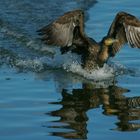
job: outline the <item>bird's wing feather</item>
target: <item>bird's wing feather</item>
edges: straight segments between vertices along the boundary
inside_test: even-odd
[[[118,52],[125,43],[129,43],[131,47],[133,47],[140,48],[140,21],[134,16],[124,12],[119,12],[116,16],[110,27],[110,28],[108,32],[108,36],[112,37],[119,40],[117,41],[119,42],[115,42],[110,49],[110,55],[113,56]]]
[[[42,39],[46,44],[51,45],[62,46],[60,47],[70,46],[72,45],[74,36],[74,30],[78,25],[80,32],[80,34],[84,34],[84,15],[82,10],[77,10],[69,12],[68,12],[63,15],[53,22],[39,30],[39,34],[43,36]]]
[[[127,40],[131,47],[138,48],[140,48],[140,27],[137,27],[129,25],[124,25],[125,27],[126,36]]]

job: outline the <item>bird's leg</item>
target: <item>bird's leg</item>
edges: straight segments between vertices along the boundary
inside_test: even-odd
[[[101,67],[105,64],[103,63],[106,63],[109,57],[108,51],[108,47],[106,46],[102,46],[102,47],[98,55],[98,62]]]

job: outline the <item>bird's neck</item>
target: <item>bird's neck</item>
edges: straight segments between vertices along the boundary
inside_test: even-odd
[[[98,59],[99,63],[103,64],[106,63],[109,57],[109,55],[108,50],[109,52],[108,48],[109,50],[108,46],[102,45],[102,46],[100,50],[98,55]]]

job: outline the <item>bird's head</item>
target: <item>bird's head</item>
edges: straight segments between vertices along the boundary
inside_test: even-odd
[[[118,42],[118,39],[115,39],[111,37],[104,37],[102,41],[101,42],[103,46],[107,46],[108,47],[114,45],[112,44]]]

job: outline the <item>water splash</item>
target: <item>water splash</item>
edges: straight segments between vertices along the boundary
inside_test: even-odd
[[[5,48],[0,48],[0,62],[3,63],[10,65],[10,66],[18,68],[20,70],[25,71],[42,72],[46,70],[51,68],[52,70],[55,69],[59,69],[57,68],[63,69],[68,72],[73,72],[71,73],[77,74],[86,78],[87,79],[98,80],[102,80],[110,78],[114,76],[114,69],[108,66],[107,64],[102,68],[89,72],[85,70],[81,67],[80,57],[81,59],[81,57],[75,54],[71,54],[70,52],[67,54],[62,55],[61,56],[60,51],[57,51],[56,55],[52,58],[48,56],[42,56],[34,57],[26,56],[22,57],[17,53],[10,50],[4,49]]]
[[[70,64],[72,65],[66,64],[63,65],[64,69],[70,72],[72,72],[85,77],[85,78],[96,81],[106,80],[114,77],[114,74],[115,72],[113,68],[109,67],[110,66],[106,64],[101,68],[96,69],[92,71],[90,71],[90,72],[82,68],[82,67],[79,63],[75,62],[75,63]]]
[[[107,64],[104,65],[103,68],[99,68],[91,71],[90,72],[82,68],[81,63],[81,56],[74,54],[73,54],[70,52],[64,55],[62,55],[59,53],[53,58],[52,63],[50,59],[49,63],[50,61],[50,66],[52,66],[52,64],[56,66],[56,67],[60,67],[67,71],[67,72],[71,72],[75,74],[77,74],[86,78],[87,79],[89,79],[97,81],[103,80],[111,78],[113,78],[115,73],[115,69],[111,67]]]

